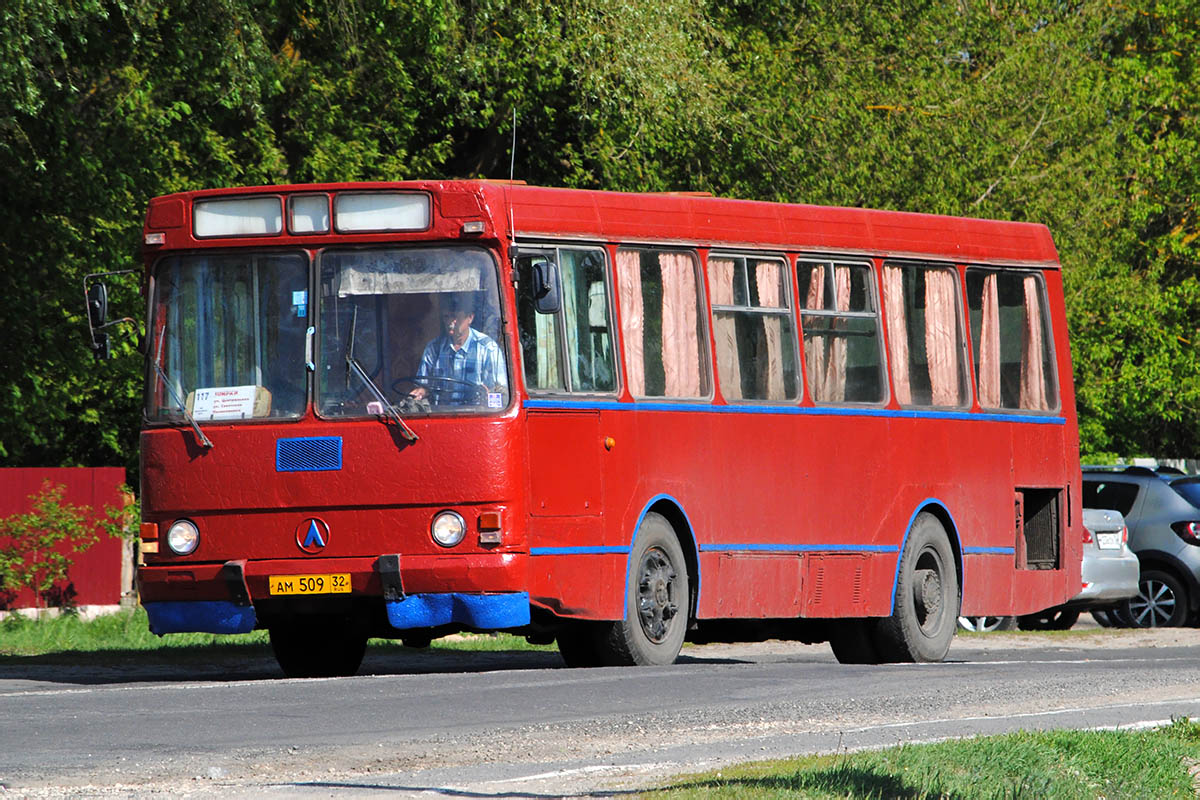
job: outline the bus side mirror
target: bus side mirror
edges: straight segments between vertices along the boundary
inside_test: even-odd
[[[554,314],[560,310],[561,302],[561,292],[559,267],[555,262],[548,260],[541,260],[532,263],[532,293],[536,312],[542,314]]]
[[[87,290],[87,307],[90,326],[95,329],[103,327],[107,321],[107,286],[101,282],[96,282]]]

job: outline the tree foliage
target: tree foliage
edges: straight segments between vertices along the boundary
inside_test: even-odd
[[[6,346],[0,354],[0,460],[13,465],[136,463],[141,359],[127,339],[112,364],[92,365],[84,340],[82,280],[87,273],[135,267],[145,203],[157,193],[234,184],[430,177],[508,177],[514,132],[516,176],[534,183],[630,190],[708,190],[727,196],[914,210],[1045,222],[1056,236],[1065,270],[1084,451],[1193,455],[1200,450],[1196,187],[1200,167],[1197,15],[1185,0],[960,3],[775,0],[528,0],[334,0],[60,0],[56,3],[10,0],[0,10],[0,326]],[[113,292],[118,314],[142,318],[135,278]]]

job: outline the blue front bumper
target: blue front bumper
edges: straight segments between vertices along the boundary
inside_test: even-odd
[[[409,595],[398,601],[386,601],[386,607],[389,623],[396,629],[424,628],[455,624],[479,630],[493,630],[520,627],[530,623],[529,597],[527,592],[487,594],[434,593]]]
[[[530,623],[530,609],[528,592],[498,594],[433,593],[408,595],[399,601],[386,601],[387,616],[391,626],[399,630],[436,627],[455,624],[478,630],[494,630],[520,627]],[[255,629],[257,620],[253,606],[239,605],[229,601],[170,601],[144,603],[152,632],[158,635],[185,632],[198,632],[218,634],[234,634],[247,633]]]

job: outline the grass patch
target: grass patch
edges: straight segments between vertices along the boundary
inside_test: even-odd
[[[1165,727],[1146,731],[1073,731],[1023,732],[993,737],[982,737],[924,745],[908,745],[882,750],[743,765],[708,774],[689,777],[644,796],[654,798],[848,798],[930,800],[1092,800],[1096,798],[1196,798],[1198,787],[1188,769],[1200,764],[1200,724],[1182,718]]]
[[[145,611],[140,608],[131,611],[105,615],[89,620],[70,615],[33,620],[17,614],[9,614],[0,621],[0,659],[43,657],[48,658],[69,654],[118,654],[129,657],[154,651],[167,658],[183,657],[188,653],[207,656],[215,651],[270,655],[268,636],[264,629],[241,635],[223,635],[196,633],[180,633],[159,637],[150,632]],[[460,634],[433,641],[430,649],[483,652],[534,651],[555,651],[554,645],[531,645],[522,637],[502,633],[490,634]],[[399,640],[371,639],[371,647],[401,647]]]

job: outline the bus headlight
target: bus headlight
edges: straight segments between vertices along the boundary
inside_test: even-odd
[[[431,535],[435,542],[444,547],[453,547],[462,541],[466,532],[466,525],[462,516],[453,511],[443,511],[434,516],[431,528]]]
[[[195,524],[185,519],[174,522],[168,530],[166,538],[168,546],[173,553],[180,555],[188,555],[196,550],[199,540],[199,533]]]

